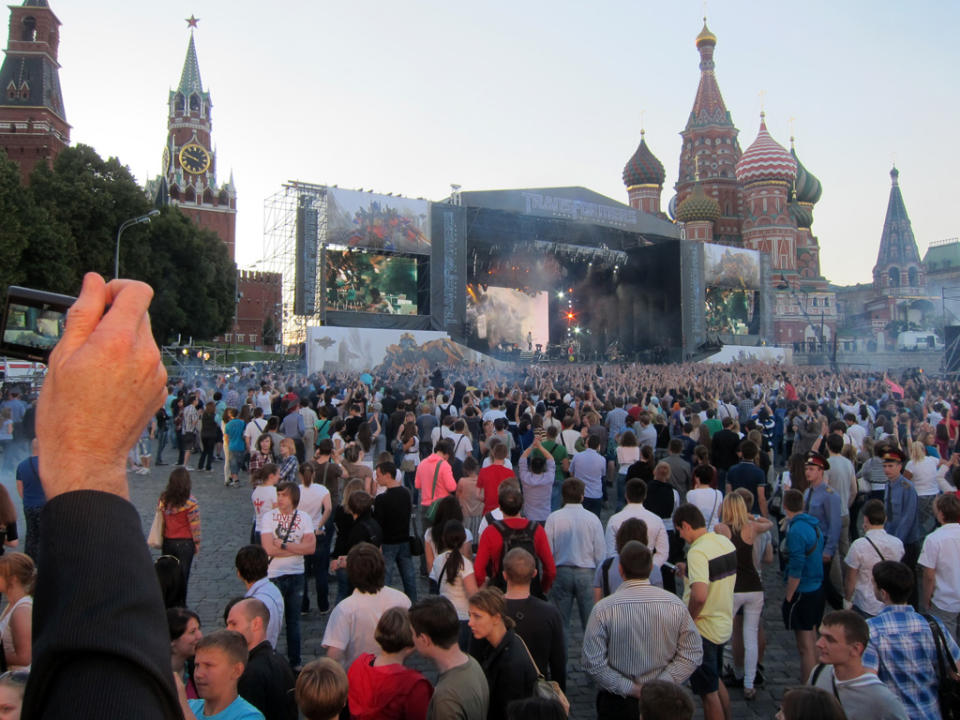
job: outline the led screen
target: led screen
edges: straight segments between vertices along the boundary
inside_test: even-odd
[[[335,251],[327,250],[325,265],[328,309],[335,310],[407,315],[417,315],[417,269],[416,260],[408,257],[376,255],[361,252]]]

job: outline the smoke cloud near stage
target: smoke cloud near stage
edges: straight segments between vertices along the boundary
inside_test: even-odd
[[[467,288],[467,313],[466,322],[469,345],[476,347],[486,346],[491,349],[515,344],[524,350],[533,349],[538,344],[545,347],[549,340],[549,306],[548,293],[544,291],[525,292],[509,288],[471,284]]]

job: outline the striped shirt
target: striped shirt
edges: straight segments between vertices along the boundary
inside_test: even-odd
[[[611,595],[599,601],[592,610],[584,635],[582,656],[584,668],[601,689],[626,697],[636,682],[641,684],[654,680],[663,680],[679,684],[687,680],[702,661],[702,642],[696,627],[686,607],[675,595],[650,585],[649,580],[627,580]]]

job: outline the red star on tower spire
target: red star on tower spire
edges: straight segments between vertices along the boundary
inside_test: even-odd
[[[188,25],[188,28],[197,28],[200,19],[191,14],[190,18],[185,19]]]

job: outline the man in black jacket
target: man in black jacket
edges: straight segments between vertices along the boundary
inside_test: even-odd
[[[40,476],[48,502],[43,509],[39,575],[34,597],[33,662],[22,710],[23,718],[137,718],[141,720],[182,719],[171,667],[169,637],[162,601],[137,509],[129,501],[124,459],[164,397],[167,376],[151,331],[148,309],[153,293],[148,284],[118,279],[107,284],[97,273],[86,274],[80,296],[68,313],[66,330],[52,354],[37,410]],[[100,429],[95,449],[88,443],[91,426]]]
[[[266,630],[270,616],[266,604],[255,598],[248,598],[238,602],[230,609],[226,623],[228,629],[241,633],[245,638],[249,652],[249,658],[238,684],[239,695],[262,712],[267,720],[297,720],[298,712],[294,696],[295,678],[288,662],[273,649],[266,637]]]

